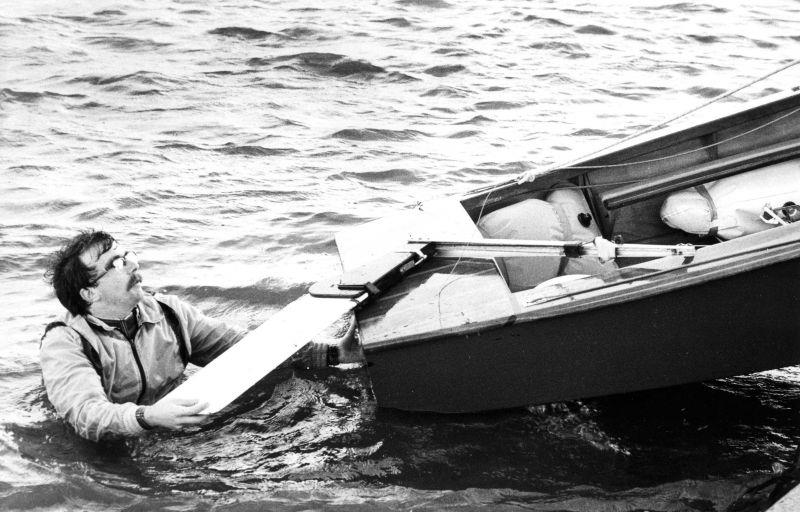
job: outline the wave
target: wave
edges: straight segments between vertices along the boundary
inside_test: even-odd
[[[598,35],[614,35],[617,33],[609,29],[596,25],[586,25],[575,29],[575,32],[579,34]]]
[[[109,108],[109,106],[104,104],[99,103],[94,101],[91,101],[77,105],[67,107],[74,110],[87,110],[97,108]]]
[[[150,85],[163,86],[169,84],[178,84],[178,81],[165,75],[155,72],[141,70],[136,72],[122,75],[110,76],[87,75],[83,76],[75,77],[67,81],[67,83],[87,83],[91,85],[107,85],[123,83],[130,83],[140,85]]]
[[[16,166],[8,167],[7,170],[12,171],[53,171],[54,167],[50,166],[24,165],[20,165]]]
[[[420,81],[420,79],[416,77],[399,72],[390,72],[385,76],[385,81],[391,83],[405,83],[417,81]]]
[[[448,138],[453,139],[458,139],[471,137],[482,134],[482,132],[475,130],[466,130],[462,131],[456,132],[448,136]]]
[[[497,122],[490,118],[480,115],[478,115],[468,120],[456,123],[454,124],[461,125],[473,124],[476,125],[483,125],[488,123],[492,123]]]
[[[222,146],[209,148],[198,146],[190,143],[180,142],[170,142],[155,146],[156,149],[173,149],[187,151],[210,151],[230,155],[253,156],[271,156],[289,154],[297,152],[297,150],[290,148],[271,148],[255,145],[238,145],[231,143]]]
[[[422,97],[441,97],[462,98],[468,96],[468,92],[454,87],[446,86],[440,86],[433,89],[427,91],[421,94]]]
[[[361,60],[355,60],[340,54],[317,52],[307,52],[303,53],[287,55],[271,58],[252,58],[247,61],[248,65],[253,67],[268,66],[282,63],[291,62],[304,69],[327,75],[340,76],[349,76],[359,74],[376,74],[385,73],[386,69]]]
[[[247,27],[230,26],[228,27],[221,27],[208,31],[209,34],[249,40],[257,40],[266,39],[272,37],[279,37],[283,39],[284,35],[271,32],[259,30]]]
[[[229,155],[258,156],[270,156],[287,154],[297,152],[297,150],[289,148],[269,148],[253,145],[241,145],[227,144],[227,145],[213,149],[213,151]]]
[[[139,39],[130,37],[114,36],[91,36],[83,39],[89,44],[99,46],[105,46],[109,48],[117,50],[136,51],[153,51],[172,46],[172,44],[159,42],[149,39]]]
[[[585,53],[583,48],[578,44],[559,41],[544,41],[530,44],[528,48],[540,50],[555,50],[562,51],[566,53]]]
[[[317,31],[306,27],[293,27],[295,28],[284,29],[280,31],[280,33],[290,38],[297,39],[309,37],[317,34]]]
[[[466,70],[466,66],[455,64],[457,65],[441,65],[432,67],[425,70],[425,73],[434,76],[438,77],[442,77]]]
[[[542,17],[534,15],[529,15],[524,18],[524,21],[540,21],[545,23],[551,25],[562,27],[568,27],[572,25],[561,21],[554,18],[550,18]]]
[[[486,162],[477,167],[467,167],[456,170],[453,174],[460,177],[495,175],[500,176],[512,174],[520,174],[531,169],[532,165],[527,162],[520,162],[508,162],[500,164],[493,162]]]
[[[82,157],[75,159],[74,162],[83,163],[92,162],[97,160],[116,159],[123,162],[139,162],[150,163],[171,162],[166,156],[136,151],[115,151],[113,152],[105,153]]]
[[[689,90],[686,91],[690,94],[702,97],[703,98],[713,98],[722,94],[726,92],[726,89],[721,88],[707,87],[703,87],[698,86],[687,89]]]
[[[415,172],[407,169],[398,168],[379,171],[357,172],[347,171],[340,173],[341,176],[355,179],[360,181],[372,183],[398,183],[404,185],[425,181],[422,178],[417,176]]]
[[[480,102],[475,104],[473,107],[479,110],[504,110],[522,108],[524,104],[516,102],[502,101],[489,101],[485,102]]]
[[[445,55],[453,57],[465,57],[470,56],[470,53],[462,49],[452,48],[440,48],[431,52],[439,55]]]
[[[687,37],[697,42],[705,44],[709,44],[716,43],[720,41],[719,37],[711,35],[703,35],[689,34]]]
[[[443,0],[397,0],[397,4],[408,6],[415,6],[433,8],[448,8],[453,6],[451,4]]]
[[[298,226],[312,226],[317,227],[326,225],[340,227],[346,225],[351,225],[363,222],[367,219],[363,217],[349,213],[329,211],[310,213],[306,212],[296,212],[289,215],[293,219],[293,225]]]
[[[427,136],[427,134],[419,131],[407,129],[405,130],[393,130],[383,129],[368,128],[364,129],[346,129],[338,131],[331,135],[332,138],[361,141],[401,141],[414,139],[421,136]]]
[[[332,74],[340,76],[347,76],[357,74],[367,74],[384,73],[385,69],[364,61],[350,60],[345,60],[340,62],[339,62],[330,67],[329,72]]]
[[[47,98],[61,98],[84,99],[87,97],[82,94],[63,94],[47,91],[40,92],[28,91],[17,91],[5,88],[0,91],[0,102],[15,103],[34,103]]]
[[[714,13],[720,13],[720,14],[729,12],[729,10],[721,7],[717,7],[707,4],[697,3],[691,2],[693,3],[684,2],[686,3],[678,3],[648,8],[654,10],[671,10],[679,12],[702,12],[706,11]]]
[[[585,128],[573,132],[569,135],[574,136],[581,136],[602,137],[607,137],[611,134],[607,131],[599,129]]]
[[[217,298],[250,304],[257,304],[271,306],[282,306],[303,295],[311,283],[306,283],[287,286],[280,284],[270,279],[265,279],[255,285],[240,287],[225,287],[206,285],[184,286],[171,285],[159,290],[164,293],[177,295],[183,298],[188,298],[192,300],[198,300],[212,298]]]
[[[396,17],[394,18],[390,18],[378,20],[373,20],[374,22],[387,24],[392,25],[396,27],[402,28],[406,28],[412,26],[411,22],[409,22],[406,18],[400,17]]]

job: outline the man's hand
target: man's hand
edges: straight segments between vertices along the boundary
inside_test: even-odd
[[[349,327],[346,333],[341,339],[338,345],[339,357],[340,364],[355,363],[361,363],[364,359],[362,349],[355,335],[355,330],[356,324],[355,315],[351,315]]]
[[[192,399],[175,399],[167,401],[160,401],[153,405],[144,407],[144,418],[146,422],[154,427],[162,427],[173,430],[178,430],[198,425],[206,421],[207,415],[198,413],[207,407],[207,403]]]

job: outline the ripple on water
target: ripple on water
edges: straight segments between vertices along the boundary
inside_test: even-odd
[[[415,172],[408,169],[397,168],[380,171],[373,171],[359,172],[345,171],[332,176],[332,177],[339,176],[349,178],[368,183],[398,183],[403,185],[407,185],[423,181],[423,178],[418,176]]]
[[[474,104],[474,108],[480,110],[505,110],[516,109],[521,108],[525,106],[523,103],[506,101],[486,101]]]
[[[255,29],[247,27],[230,26],[226,27],[220,27],[207,32],[212,35],[217,35],[225,37],[249,40],[260,40],[275,37],[283,39],[285,37],[281,34]]]
[[[331,137],[335,138],[358,141],[402,141],[411,140],[423,136],[428,136],[424,133],[416,130],[407,129],[401,130],[395,130],[372,128],[366,128],[364,129],[346,129],[338,131],[332,134]]]
[[[51,98],[85,99],[87,97],[82,94],[61,94],[48,91],[41,92],[21,91],[17,91],[5,88],[0,91],[0,103],[34,103],[44,99]]]
[[[426,69],[425,73],[433,76],[440,77],[448,76],[452,74],[464,71],[467,69],[465,66],[457,64],[453,65],[440,65],[431,67]]]
[[[411,27],[412,23],[405,18],[399,17],[391,18],[377,20],[373,20],[374,22],[379,23],[383,23],[395,26],[395,27],[404,28]]]
[[[569,24],[554,18],[543,17],[535,15],[526,15],[523,21],[532,21],[541,22],[545,24],[554,26],[559,27],[571,27]]]
[[[491,123],[495,123],[496,121],[492,119],[482,115],[478,115],[471,118],[471,119],[455,123],[455,124],[460,125],[483,125]]]
[[[270,148],[253,145],[238,145],[231,143],[229,143],[221,147],[215,148],[214,151],[224,154],[229,155],[254,156],[258,157],[269,156],[283,155],[297,152],[297,150],[290,148]]]
[[[726,89],[721,88],[709,87],[696,86],[688,89],[687,92],[692,95],[699,96],[703,98],[713,98],[721,95],[725,93]]]
[[[474,137],[482,134],[482,132],[475,130],[463,130],[451,134],[447,136],[447,138],[454,139],[461,139],[465,138]]]
[[[131,37],[115,36],[92,36],[83,38],[88,44],[107,47],[111,49],[138,52],[157,51],[163,48],[171,46],[171,43],[165,43],[159,42],[149,39],[139,39]]]
[[[219,299],[249,306],[283,306],[305,293],[309,283],[303,283],[288,285],[280,281],[268,278],[262,280],[251,286],[237,287],[223,287],[207,285],[195,286],[187,286],[169,285],[162,288],[165,293],[175,294],[191,302],[210,299]]]
[[[462,98],[470,96],[470,91],[467,90],[449,86],[439,86],[429,90],[421,94],[422,97],[439,97]]]
[[[614,35],[617,33],[602,26],[594,25],[586,25],[575,29],[575,32],[579,34],[598,35]]]
[[[316,52],[307,52],[303,53],[287,55],[271,58],[250,58],[247,63],[250,67],[272,66],[278,64],[292,63],[302,69],[333,76],[372,75],[386,73],[385,69],[362,60],[353,59],[339,54]]]

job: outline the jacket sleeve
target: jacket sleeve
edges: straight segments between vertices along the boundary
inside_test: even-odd
[[[203,367],[244,337],[247,331],[219,320],[209,317],[193,306],[173,296],[158,296],[175,309],[188,336],[191,346],[190,362]]]
[[[144,432],[135,417],[137,405],[133,403],[115,404],[108,399],[105,393],[99,376],[83,352],[82,345],[78,334],[68,327],[57,327],[50,330],[43,339],[40,350],[40,360],[45,388],[49,399],[57,411],[75,430],[82,437],[94,441],[111,434],[124,435],[138,435]]]

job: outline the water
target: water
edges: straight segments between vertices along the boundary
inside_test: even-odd
[[[790,460],[800,432],[796,415],[800,371],[796,368],[654,392],[466,416],[411,414],[377,408],[361,369],[277,374],[230,414],[194,435],[158,434],[130,443],[98,446],[78,439],[44,406],[36,345],[43,326],[61,310],[41,276],[45,257],[80,228],[104,228],[141,255],[146,284],[183,296],[211,314],[253,328],[322,277],[338,272],[333,232],[426,199],[494,183],[609,143],[785,65],[800,53],[800,5],[795,1],[749,2],[562,2],[403,0],[394,2],[212,1],[64,2],[0,2],[0,307],[4,334],[0,370],[0,509],[85,510],[440,510],[721,510]],[[725,102],[744,101],[800,85],[797,67],[744,90]]]

